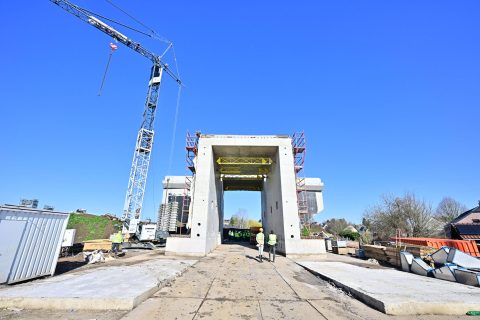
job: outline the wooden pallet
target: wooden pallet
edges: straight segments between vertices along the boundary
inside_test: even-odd
[[[373,258],[379,261],[388,263],[394,266],[399,267],[401,266],[400,255],[399,251],[407,251],[411,253],[416,257],[424,258],[430,254],[436,251],[438,249],[423,246],[407,245],[396,247],[391,247],[371,245],[363,245],[364,252],[367,258]]]
[[[93,240],[85,241],[83,251],[89,251],[100,250],[107,251],[111,250],[112,245],[112,241],[108,239],[95,239],[97,240]]]

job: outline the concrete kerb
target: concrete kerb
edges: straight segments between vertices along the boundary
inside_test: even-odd
[[[334,279],[326,276],[314,270],[304,266],[301,264],[292,260],[294,262],[301,267],[313,274],[326,281],[327,281],[336,287],[341,289],[348,294],[352,296],[366,304],[384,313],[388,313],[383,302],[376,299],[354,289],[349,287]]]
[[[108,297],[103,298],[65,297],[60,298],[56,297],[51,298],[42,296],[40,297],[0,297],[0,308],[11,308],[11,307],[29,309],[79,310],[123,310],[127,311],[131,310],[152,296],[162,288],[168,285],[184,274],[188,269],[196,264],[199,260],[195,260],[192,264],[181,270],[173,277],[162,279],[157,278],[157,284],[136,296],[116,298]]]

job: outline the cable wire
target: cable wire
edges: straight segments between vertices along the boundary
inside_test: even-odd
[[[142,26],[148,30],[153,34],[148,36],[157,38],[157,39],[169,44],[172,42],[169,40],[157,34],[154,29],[151,28],[136,18],[114,3],[110,0],[104,0],[109,4],[123,13]]]
[[[171,167],[172,165],[174,148],[175,144],[176,135],[176,131],[178,119],[179,107],[180,103],[181,91],[182,86],[178,86],[177,100],[176,105],[173,128],[171,144],[170,149],[169,160],[167,174],[170,174]]]
[[[77,7],[75,8],[87,15],[91,15],[96,16],[103,19],[131,30],[149,37],[152,37],[152,35],[139,30],[122,23],[94,12],[87,9],[82,8],[78,6],[74,6]]]

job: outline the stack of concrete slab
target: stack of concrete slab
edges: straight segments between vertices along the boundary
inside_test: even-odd
[[[404,251],[400,252],[401,262],[403,271],[410,272],[425,276],[430,276],[438,279],[460,283],[473,286],[480,286],[480,260],[455,248],[443,247],[431,254],[431,260],[435,267],[433,268],[420,258],[415,258],[411,253]]]

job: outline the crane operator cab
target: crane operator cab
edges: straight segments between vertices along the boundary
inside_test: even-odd
[[[163,68],[159,65],[158,64],[154,64],[151,69],[151,75],[149,83],[149,86],[153,85],[157,85],[160,84],[163,72]],[[166,64],[165,66],[167,66]]]

